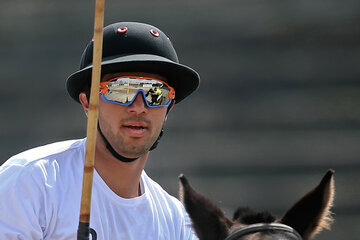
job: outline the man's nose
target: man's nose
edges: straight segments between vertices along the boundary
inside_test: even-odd
[[[148,111],[148,108],[145,102],[146,100],[144,98],[143,94],[140,93],[142,92],[138,92],[136,96],[134,101],[128,106],[128,110],[129,112],[138,113],[136,114],[144,113]]]

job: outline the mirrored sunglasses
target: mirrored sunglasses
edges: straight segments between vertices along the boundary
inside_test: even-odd
[[[102,99],[106,102],[110,102],[122,105],[127,106],[131,105],[136,98],[136,97],[140,92],[142,94],[148,107],[168,107],[171,103],[175,96],[175,90],[165,82],[154,78],[133,76],[120,76],[122,77],[117,77],[105,82],[100,82],[100,92]]]

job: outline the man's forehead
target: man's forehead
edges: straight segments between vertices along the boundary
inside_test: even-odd
[[[144,77],[148,77],[153,78],[167,82],[167,79],[164,77],[160,75],[152,73],[140,72],[120,72],[116,73],[112,73],[106,74],[102,77],[101,81],[107,81],[113,78],[124,76],[131,76]]]

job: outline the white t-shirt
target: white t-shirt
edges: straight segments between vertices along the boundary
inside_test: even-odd
[[[13,240],[40,240],[44,239],[59,240],[76,239],[79,220],[82,183],[86,139],[54,143],[29,150],[12,157],[0,167],[0,239]],[[98,240],[115,240],[119,239],[130,240],[156,240],[197,239],[191,227],[191,222],[183,206],[178,200],[167,193],[143,172],[141,176],[141,183],[142,195],[136,198],[124,199],[115,194],[106,184],[95,170],[94,175],[92,191],[90,227],[96,231]]]

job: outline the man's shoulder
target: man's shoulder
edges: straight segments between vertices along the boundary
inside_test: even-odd
[[[61,158],[61,157],[73,154],[80,153],[84,150],[85,139],[78,139],[76,140],[69,140],[52,143],[34,148],[25,151],[20,153],[13,156],[4,163],[2,167],[7,167],[5,166],[9,165],[25,166],[38,161],[49,161],[52,159]]]

